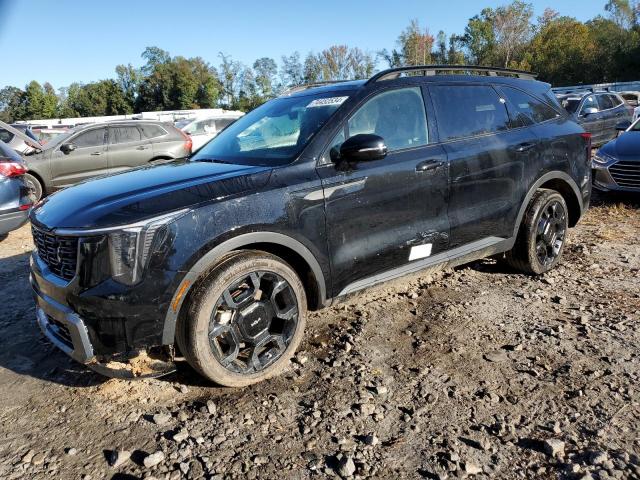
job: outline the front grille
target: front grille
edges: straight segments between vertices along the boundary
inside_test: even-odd
[[[51,316],[47,314],[47,319],[49,324],[49,328],[52,333],[62,342],[68,346],[69,348],[73,348],[73,343],[71,335],[69,330],[67,326],[61,322],[60,322]]]
[[[67,281],[71,280],[76,274],[78,250],[78,237],[63,237],[48,233],[32,226],[32,234],[38,255],[46,264],[51,272],[55,275]]]
[[[609,167],[609,172],[616,183],[620,186],[625,187],[640,188],[640,162],[630,162],[620,161]]]

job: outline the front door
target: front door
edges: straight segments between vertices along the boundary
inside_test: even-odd
[[[109,127],[107,153],[110,172],[116,172],[126,170],[137,166],[146,165],[153,157],[153,150],[150,141],[142,135],[140,129],[132,125],[122,126],[113,126]]]
[[[328,241],[332,264],[333,295],[343,294],[388,278],[400,269],[413,268],[410,263],[415,262],[417,270],[421,262],[447,248],[449,229],[446,208],[448,190],[447,161],[443,148],[431,143],[421,87],[410,87],[383,91],[366,101],[346,122],[326,152],[318,169],[323,184],[327,222]],[[330,161],[331,151],[335,160],[340,145],[346,138],[363,133],[372,133],[383,137],[389,152],[384,159],[347,165]]]
[[[52,183],[55,188],[62,188],[108,172],[108,166],[105,143],[106,127],[98,127],[85,130],[69,138],[65,144],[72,144],[76,148],[68,153],[64,153],[59,147],[52,153],[51,164]]]
[[[588,132],[592,134],[592,139],[594,144],[601,143],[606,138],[605,131],[604,116],[602,112],[600,112],[600,106],[595,95],[590,95],[584,99],[578,113],[579,124]],[[588,113],[586,109],[596,109],[597,113]]]

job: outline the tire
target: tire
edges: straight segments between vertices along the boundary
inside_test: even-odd
[[[42,197],[43,193],[43,186],[37,178],[30,174],[24,174],[24,178],[28,186],[33,190],[35,198],[35,202],[39,201]]]
[[[561,260],[568,230],[568,210],[564,198],[556,191],[545,189],[540,189],[535,193],[528,206],[518,232],[515,244],[512,250],[506,253],[506,261],[510,266],[527,274],[539,275],[549,271],[555,267]]]
[[[187,306],[187,315],[181,319],[176,332],[176,341],[187,362],[204,377],[220,385],[230,387],[241,387],[260,382],[281,373],[286,367],[302,339],[306,322],[306,297],[303,285],[295,271],[286,263],[276,256],[263,252],[240,251],[224,258],[205,279],[196,286]]]

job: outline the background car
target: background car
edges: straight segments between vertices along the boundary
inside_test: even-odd
[[[37,198],[51,192],[77,183],[99,175],[109,174],[158,161],[182,158],[190,155],[192,144],[191,139],[171,124],[166,123],[135,120],[83,125],[55,138],[34,153],[25,156],[29,171],[25,176],[32,186]]]
[[[0,140],[0,239],[4,237],[7,233],[22,226],[28,219],[29,210],[33,203],[33,198],[31,194],[31,190],[26,181],[24,175],[27,171],[27,167],[24,161],[13,149]]]
[[[42,128],[44,129],[34,130],[33,133],[37,135],[38,141],[43,145],[44,145],[55,138],[68,132],[69,129],[63,128]]]
[[[627,104],[619,94],[612,92],[584,92],[559,95],[558,99],[561,104],[586,131],[592,134],[592,141],[594,146],[599,146],[615,138],[617,134],[616,125],[623,121],[631,121],[633,117],[633,108]]]
[[[242,115],[226,115],[224,116],[217,116],[194,120],[182,127],[182,131],[189,135],[192,139],[193,143],[193,151],[196,151],[213,138],[221,131],[229,125],[237,120]]]
[[[21,154],[29,152],[33,150],[33,148],[27,144],[23,138],[5,128],[0,127],[0,140],[17,152]],[[38,140],[37,136],[33,131],[30,126],[23,124],[11,124],[10,126],[14,128],[33,140]]]
[[[619,95],[624,99],[627,104],[635,108],[636,107],[640,106],[640,92],[638,91],[622,91],[624,92],[619,92]]]
[[[622,133],[614,140],[606,144],[597,152],[592,161],[594,187],[603,191],[625,191],[640,192],[640,119],[630,126],[627,122],[622,122],[617,126]]]

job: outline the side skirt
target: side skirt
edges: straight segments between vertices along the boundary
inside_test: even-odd
[[[349,284],[339,293],[336,299],[396,278],[429,269],[439,269],[457,266],[510,250],[515,242],[515,236],[507,239],[497,237],[489,237],[443,252],[422,260],[412,262],[402,266]]]

